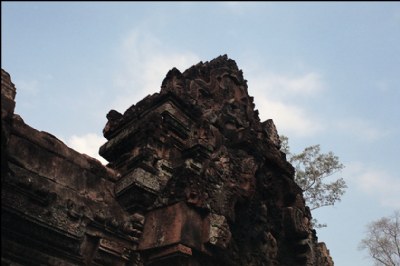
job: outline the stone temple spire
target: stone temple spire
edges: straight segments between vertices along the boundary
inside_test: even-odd
[[[184,260],[191,265],[261,265],[330,265],[319,263],[319,248],[310,223],[311,213],[304,203],[301,190],[294,182],[294,169],[286,160],[285,154],[281,152],[279,136],[272,119],[261,123],[252,98],[248,93],[247,83],[235,62],[224,55],[205,63],[200,62],[181,73],[176,67],[169,71],[162,83],[160,92],[149,96],[130,108],[123,114],[113,116],[106,125],[104,135],[109,141],[101,147],[100,154],[110,162],[109,167],[122,174],[116,183],[116,198],[129,213],[139,213],[147,216],[139,248],[146,259],[155,265],[162,265],[167,262]],[[170,259],[173,253],[177,260]]]
[[[311,213],[304,200],[301,189],[294,181],[294,170],[281,150],[279,136],[272,120],[260,121],[253,99],[248,93],[247,83],[235,62],[224,55],[207,62],[201,62],[182,72],[173,67],[167,74],[161,85],[160,91],[146,97],[122,113],[112,110],[108,112],[103,134],[107,140],[98,152],[109,162],[106,167],[96,160],[71,149],[51,134],[40,132],[26,125],[14,111],[15,88],[6,72],[2,73],[2,216],[2,262],[6,265],[112,265],[149,266],[174,265],[181,266],[220,266],[267,265],[332,266],[333,262],[324,244],[319,243],[311,223]]]

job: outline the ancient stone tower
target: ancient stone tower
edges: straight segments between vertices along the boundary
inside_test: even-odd
[[[318,243],[315,231],[310,224],[311,214],[304,201],[301,190],[294,182],[294,170],[280,150],[280,140],[272,120],[260,121],[252,99],[248,94],[246,81],[234,61],[223,55],[213,60],[195,65],[182,73],[175,68],[169,71],[162,83],[160,92],[149,96],[127,109],[124,114],[111,110],[107,115],[108,121],[103,132],[107,141],[98,151],[109,163],[106,167],[96,160],[72,150],[54,136],[29,127],[14,111],[16,90],[8,74],[2,69],[1,92],[2,117],[1,138],[2,228],[2,265],[126,265],[137,266],[186,265],[190,266],[297,265],[329,266],[333,263],[324,244]]]

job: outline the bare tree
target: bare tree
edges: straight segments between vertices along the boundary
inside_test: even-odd
[[[343,178],[339,178],[333,181],[327,182],[327,178],[340,171],[344,168],[344,165],[340,162],[338,157],[331,152],[324,154],[320,152],[320,145],[316,145],[305,148],[300,154],[291,154],[287,136],[280,136],[281,144],[281,150],[286,153],[288,160],[296,169],[295,180],[298,185],[302,188],[304,197],[307,205],[313,210],[321,207],[334,205],[336,201],[340,201],[341,197],[345,192],[347,186]],[[315,227],[326,227],[326,224],[318,224],[317,220],[314,218],[313,223]]]
[[[367,235],[360,243],[359,249],[367,249],[370,256],[374,259],[375,265],[396,266],[400,266],[400,210],[396,210],[392,216],[388,217],[384,217],[367,225]]]

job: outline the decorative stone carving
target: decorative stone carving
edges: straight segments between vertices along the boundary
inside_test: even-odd
[[[209,243],[218,247],[225,249],[227,248],[231,240],[232,235],[230,231],[229,226],[225,217],[220,215],[210,213],[209,216],[209,222],[210,226],[209,233],[209,239],[208,243]]]
[[[2,163],[2,262],[6,265],[22,264],[69,265],[127,265],[134,266],[183,265],[233,266],[252,265],[283,265],[332,266],[333,262],[324,244],[318,242],[310,221],[312,217],[304,202],[301,189],[294,181],[294,169],[280,150],[279,134],[272,120],[261,122],[252,97],[248,95],[247,82],[235,62],[224,55],[205,63],[201,62],[182,72],[174,68],[168,72],[159,92],[148,96],[122,113],[112,110],[108,114],[103,134],[107,141],[98,151],[109,163],[105,167],[98,161],[71,149],[51,134],[38,131],[28,126],[14,111],[15,88],[6,72],[2,70],[2,129],[1,133]]]

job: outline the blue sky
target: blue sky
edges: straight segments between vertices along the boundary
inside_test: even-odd
[[[262,121],[272,117],[280,133],[288,136],[292,152],[299,152],[309,145],[320,144],[323,152],[333,151],[346,167],[338,176],[344,177],[349,187],[341,202],[334,206],[316,210],[313,214],[319,221],[329,223],[327,228],[318,230],[319,241],[326,242],[337,266],[372,265],[365,252],[357,250],[357,245],[364,235],[365,225],[400,208],[400,178],[398,169],[400,145],[400,2],[208,2],[2,2],[1,55],[1,67],[9,72],[17,88],[16,111],[31,127],[52,133],[71,147],[93,156],[97,156],[98,147],[105,142],[102,133],[108,110],[113,109],[122,112],[145,96],[159,91],[161,83],[169,69],[176,67],[182,71],[201,61],[208,61],[224,53],[235,60],[248,82],[249,95],[253,96]]]

